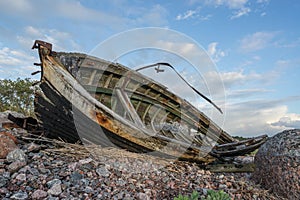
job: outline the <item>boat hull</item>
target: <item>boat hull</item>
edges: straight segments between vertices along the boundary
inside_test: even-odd
[[[75,53],[61,53],[52,51],[52,46],[48,43],[39,41],[35,43],[34,48],[38,48],[41,62],[41,69],[42,73],[40,85],[41,91],[36,93],[35,104],[35,111],[40,123],[44,128],[45,134],[50,137],[62,138],[70,142],[80,141],[85,144],[95,144],[103,146],[117,146],[131,151],[171,158],[177,158],[202,163],[212,162],[217,158],[216,151],[210,152],[216,145],[229,144],[235,142],[233,138],[219,127],[206,116],[189,103],[169,91],[163,86],[137,72],[115,63],[111,63],[97,58]]]

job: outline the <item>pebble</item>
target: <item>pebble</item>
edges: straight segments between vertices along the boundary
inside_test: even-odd
[[[108,177],[110,176],[110,171],[109,171],[104,167],[100,167],[102,168],[98,168],[97,167],[96,172],[99,176]]]
[[[41,148],[41,146],[34,143],[30,143],[27,148],[27,151],[30,152],[36,152],[40,150]]]
[[[9,198],[19,200],[24,200],[28,198],[28,194],[25,192],[18,192],[14,194]]]
[[[8,181],[8,179],[2,176],[0,176],[0,188],[6,186],[6,185]]]
[[[223,190],[227,189],[227,185],[223,184],[219,184],[219,190]]]
[[[140,200],[150,200],[150,197],[145,193],[140,192],[140,193],[137,194],[137,199]]]
[[[17,180],[22,181],[26,181],[26,174],[18,174],[16,177]]]
[[[55,184],[46,192],[51,195],[56,196],[60,195],[62,193],[61,184]]]
[[[57,184],[61,184],[62,183],[61,180],[57,179],[54,179],[47,182],[47,187],[50,188],[54,185]]]
[[[82,165],[87,164],[93,161],[94,160],[90,158],[86,158],[86,159],[79,160],[79,163],[82,164]]]
[[[7,170],[8,168],[8,171],[12,173],[17,171],[21,168],[26,165],[26,162],[18,161],[16,161],[14,162],[9,165],[8,164]]]
[[[26,159],[26,155],[23,150],[19,149],[16,149],[12,151],[7,154],[6,158],[8,162],[16,162],[14,161],[26,162],[27,158]]]
[[[48,193],[46,191],[38,189],[39,190],[34,191],[31,196],[32,199],[37,199],[37,200],[46,198],[48,195]]]

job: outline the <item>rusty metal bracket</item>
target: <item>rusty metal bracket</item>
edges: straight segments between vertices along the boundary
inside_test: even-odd
[[[32,72],[31,75],[35,75],[42,72],[40,71],[42,70],[37,70],[39,71]]]
[[[35,42],[32,48],[32,49],[39,48],[41,46],[42,46],[48,49],[48,50],[52,51],[52,44],[44,41],[39,40],[35,40]]]
[[[34,63],[35,66],[42,66],[42,63]]]

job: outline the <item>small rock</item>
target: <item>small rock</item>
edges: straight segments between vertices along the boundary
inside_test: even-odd
[[[225,184],[219,184],[219,190],[223,190],[227,189],[227,185]]]
[[[227,183],[226,181],[226,184],[227,188],[231,188],[232,187],[232,183],[228,181]]]
[[[13,194],[10,198],[12,199],[23,200],[28,198],[28,194],[25,192],[20,192]]]
[[[0,176],[0,188],[5,186],[6,185],[8,181],[7,178],[6,178],[2,176]]]
[[[88,186],[84,189],[84,192],[88,193],[92,193],[94,191],[93,188],[92,188]]]
[[[26,181],[26,174],[25,174],[21,173],[23,174],[18,174],[16,177],[17,180],[20,181]]]
[[[34,191],[31,197],[33,199],[39,199],[37,200],[42,199],[43,199],[47,197],[48,195],[49,194],[45,191],[41,190],[37,190],[35,191]]]
[[[205,197],[208,193],[208,189],[204,188],[202,188],[202,192],[204,196],[205,194]]]
[[[27,158],[26,159],[26,155],[23,150],[19,149],[16,149],[8,153],[6,158],[8,162],[13,162],[17,161],[26,162]]]
[[[22,168],[22,167],[26,165],[26,162],[16,161],[14,162],[9,165],[8,164],[7,170],[8,168],[8,171],[12,173],[17,171]]]
[[[50,174],[51,172],[49,169],[43,168],[38,169],[40,170],[40,173],[45,174]]]
[[[47,190],[48,194],[55,196],[57,196],[61,194],[62,193],[61,184],[54,184],[48,191]]]
[[[137,194],[137,199],[140,200],[150,200],[150,197],[146,194],[141,192]]]
[[[111,173],[110,174],[110,170],[109,172],[105,167],[100,167],[102,168],[98,168],[97,167],[96,172],[99,176],[108,177],[109,177]]]
[[[28,170],[32,175],[37,176],[39,175],[39,170],[35,168],[29,168],[29,170]]]
[[[224,177],[224,175],[222,174],[221,175],[220,174],[218,178],[220,179],[223,179]]]
[[[9,179],[11,174],[10,172],[6,171],[4,172],[3,172],[2,176],[5,178]]]
[[[72,171],[74,171],[77,167],[78,163],[76,162],[72,163],[71,162],[68,166],[68,168]]]
[[[27,148],[28,152],[36,152],[40,150],[41,148],[41,146],[34,143],[30,143],[28,147]]]
[[[54,185],[57,184],[61,184],[61,180],[57,179],[53,179],[53,180],[47,182],[47,187],[50,188]]]
[[[83,178],[83,175],[76,171],[74,172],[70,175],[71,181],[78,181]]]
[[[83,165],[83,164],[87,164],[93,161],[93,159],[89,158],[85,159],[79,160],[79,163]]]
[[[9,192],[10,191],[6,188],[0,186],[0,194],[8,194]]]

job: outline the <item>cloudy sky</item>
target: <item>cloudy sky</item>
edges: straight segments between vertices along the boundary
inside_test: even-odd
[[[30,77],[38,80],[38,76],[33,77],[29,74],[38,69],[31,64],[38,61],[36,52],[31,50],[34,39],[40,39],[52,43],[56,51],[74,51],[87,53],[92,51],[96,45],[119,33],[136,28],[157,27],[177,31],[191,38],[205,49],[216,65],[218,74],[223,82],[226,100],[222,107],[225,111],[224,120],[220,125],[232,135],[253,136],[263,134],[273,135],[284,129],[300,128],[300,89],[299,84],[300,66],[300,28],[298,19],[300,11],[300,1],[296,0],[281,1],[277,0],[200,0],[178,1],[151,1],[103,0],[99,1],[87,0],[83,1],[75,0],[0,0],[0,79],[14,79],[18,77]],[[191,82],[196,84],[192,77],[186,76]],[[212,81],[215,74],[211,74]]]

